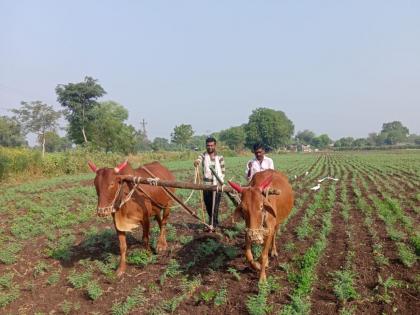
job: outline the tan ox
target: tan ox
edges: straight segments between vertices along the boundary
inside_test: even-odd
[[[94,183],[98,197],[97,214],[102,217],[112,215],[119,240],[120,252],[120,263],[116,274],[120,276],[126,271],[126,253],[127,249],[126,238],[126,233],[137,227],[141,224],[143,228],[143,241],[147,249],[150,249],[149,244],[150,216],[154,216],[159,224],[160,230],[159,239],[157,245],[157,252],[162,251],[167,249],[166,235],[166,224],[169,213],[172,200],[164,191],[161,187],[146,185],[140,185],[140,190],[137,189],[130,199],[127,196],[133,184],[125,185],[117,175],[130,175],[146,177],[152,177],[149,172],[160,179],[171,180],[175,179],[174,175],[166,168],[158,162],[149,163],[137,169],[132,169],[127,161],[114,168],[103,168],[99,169],[91,162],[88,163],[90,168],[96,173]],[[173,188],[169,189],[174,192]]]
[[[235,211],[234,217],[242,216],[246,223],[246,243],[245,256],[252,267],[256,270],[260,270],[260,281],[266,281],[266,272],[265,270],[268,265],[268,253],[271,248],[271,256],[277,256],[276,242],[275,241],[277,232],[281,223],[285,220],[291,211],[294,201],[294,195],[290,184],[287,177],[278,171],[272,170],[267,170],[255,174],[248,187],[242,187],[236,183],[230,182],[231,187],[241,194],[241,202]],[[252,243],[256,243],[263,244],[263,248],[259,262],[254,261],[251,249]],[[269,187],[274,188],[281,192],[277,195],[270,195],[264,194]]]

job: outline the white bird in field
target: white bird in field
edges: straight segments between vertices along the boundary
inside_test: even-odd
[[[319,184],[315,186],[309,189],[312,189],[310,190],[316,191],[320,189],[320,184]]]
[[[318,180],[318,183],[322,183],[324,180],[329,178],[330,177],[325,177],[323,178]]]
[[[294,179],[297,179],[297,175],[294,175]]]
[[[307,170],[305,173],[305,175],[306,177],[309,173]]]

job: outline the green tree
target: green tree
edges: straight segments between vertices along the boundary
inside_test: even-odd
[[[26,102],[21,102],[21,108],[11,110],[17,115],[16,119],[20,122],[25,132],[31,132],[35,133],[38,137],[38,141],[42,147],[42,155],[45,156],[45,145],[46,139],[45,135],[47,131],[51,131],[55,130],[58,124],[58,120],[61,116],[61,112],[54,110],[52,106],[46,104],[40,101],[36,101],[28,103]]]
[[[321,135],[313,138],[312,137],[311,145],[315,147],[315,148],[322,149],[327,148],[332,142],[328,135],[324,134]]]
[[[159,151],[168,150],[170,146],[169,141],[168,139],[161,137],[155,137],[152,143],[152,149],[155,151]]]
[[[200,150],[200,151],[205,149],[205,141],[207,137],[206,135],[193,135],[189,143],[190,143],[191,150],[192,149]]]
[[[45,148],[46,152],[54,152],[65,151],[71,148],[72,144],[70,140],[66,137],[61,137],[54,131],[47,131],[45,134],[46,143]]]
[[[136,139],[135,151],[137,152],[141,152],[148,151],[152,149],[152,144],[150,140],[148,138],[146,133],[143,133],[145,132],[141,130],[137,130],[136,133],[135,137]]]
[[[11,147],[26,146],[27,144],[24,133],[20,124],[16,119],[5,116],[0,116],[0,146]]]
[[[245,126],[245,143],[247,147],[252,148],[253,143],[260,142],[276,149],[289,143],[294,131],[294,126],[291,120],[288,119],[284,112],[266,108],[258,108],[252,112],[249,118],[249,122]]]
[[[307,130],[301,131],[299,131],[296,135],[296,141],[297,139],[299,143],[306,144],[312,144],[312,142],[315,137],[316,136],[314,132],[311,131],[306,129]]]
[[[359,138],[355,140],[354,140],[352,144],[354,146],[352,147],[362,148],[368,146],[369,144],[368,140],[364,138]]]
[[[374,133],[369,133],[369,134],[366,140],[367,140],[367,145],[372,146],[378,145],[378,134],[373,132]]]
[[[412,134],[410,134],[407,138],[407,142],[411,144],[415,144],[419,142],[420,142],[420,135]]]
[[[77,83],[70,83],[66,85],[58,85],[56,88],[57,100],[66,110],[65,114],[69,124],[69,138],[77,144],[86,143],[88,142],[86,131],[86,126],[90,123],[95,120],[94,110],[98,104],[97,99],[106,94],[105,90],[97,83],[97,80],[87,76],[83,82]]]
[[[95,118],[95,120],[90,122],[86,127],[86,129],[90,134],[92,144],[97,147],[103,149],[107,152],[121,152],[126,154],[135,152],[136,140],[136,131],[133,126],[125,124],[124,121],[128,119],[128,111],[121,105],[113,101],[106,101],[100,103],[92,110],[92,114]]]
[[[334,147],[349,148],[353,146],[354,138],[350,137],[345,137],[341,138],[334,143]]]
[[[224,142],[230,149],[238,151],[243,149],[245,144],[245,134],[244,125],[233,127],[221,131],[219,137],[220,141]]]
[[[178,126],[175,126],[173,133],[171,133],[171,141],[181,146],[181,148],[188,144],[192,137],[194,133],[194,132],[191,125],[187,124],[182,124]]]
[[[385,145],[386,144],[393,145],[402,142],[406,141],[409,133],[409,129],[403,125],[400,121],[392,121],[394,122],[385,123],[383,124],[381,134],[384,138]]]

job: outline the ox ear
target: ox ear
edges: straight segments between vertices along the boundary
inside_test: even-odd
[[[114,169],[115,173],[118,173],[122,171],[128,164],[128,160],[125,160],[124,162],[120,164],[116,167]]]
[[[232,223],[234,223],[238,221],[242,218],[243,218],[242,209],[240,205],[238,205],[234,211],[232,215]]]
[[[266,198],[265,197],[263,203],[264,209],[265,209],[269,212],[275,217],[276,217],[276,212],[273,207],[269,200]]]
[[[239,193],[243,192],[242,191],[242,187],[238,184],[234,182],[228,181],[229,185],[235,190]]]
[[[268,177],[263,180],[259,186],[259,188],[262,192],[263,191],[271,184],[273,177],[272,175]]]
[[[97,172],[97,168],[95,164],[91,161],[88,161],[88,165],[91,170],[96,173]]]

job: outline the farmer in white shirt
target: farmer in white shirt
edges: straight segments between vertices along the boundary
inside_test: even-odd
[[[274,169],[274,167],[273,160],[270,158],[265,156],[265,150],[264,145],[260,143],[256,143],[253,147],[253,151],[255,155],[255,158],[249,161],[247,165],[246,172],[246,177],[248,181],[250,181],[254,175],[255,173],[269,169]]]
[[[206,140],[206,152],[198,156],[198,157],[194,162],[195,167],[201,165],[203,174],[203,178],[204,184],[213,185],[217,185],[218,181],[213,174],[209,168],[213,166],[219,178],[223,181],[225,174],[225,164],[223,156],[218,154],[216,151],[216,139],[212,137],[208,137]],[[214,230],[219,224],[219,209],[221,198],[221,192],[211,191],[203,190],[203,197],[207,212],[208,212],[209,218],[210,231],[214,231]]]

